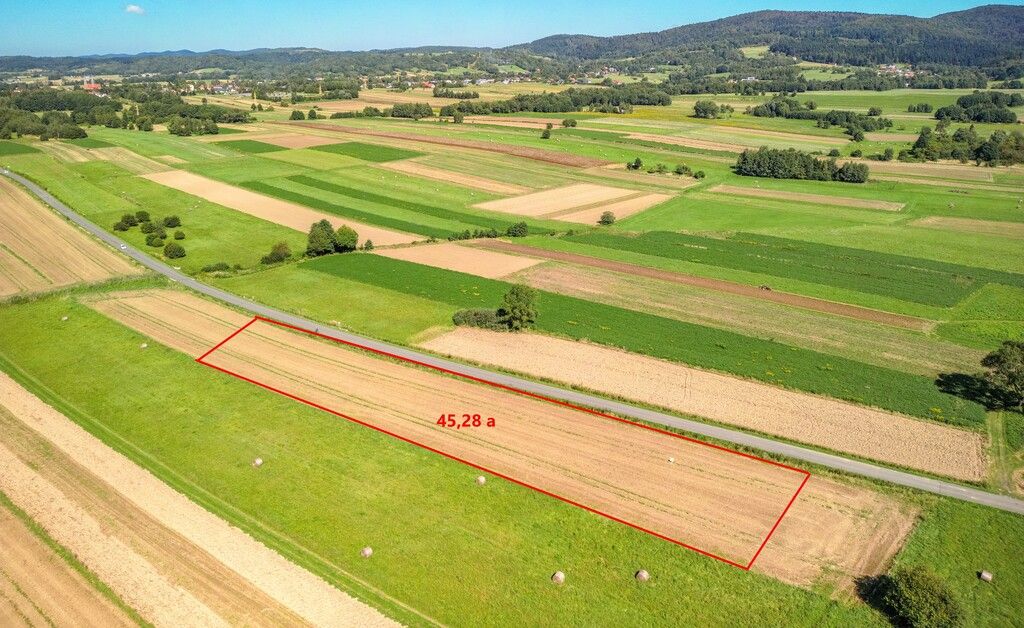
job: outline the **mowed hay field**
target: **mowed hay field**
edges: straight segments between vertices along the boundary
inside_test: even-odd
[[[369,239],[378,245],[404,244],[420,239],[413,235],[367,225],[313,210],[297,204],[269,197],[181,170],[165,172],[146,175],[147,179],[253,216],[300,231],[307,231],[313,223],[326,219],[336,228],[344,224],[356,229],[362,241]]]
[[[204,361],[309,400],[388,431],[480,465],[743,564],[750,560],[805,477],[802,473],[671,436],[373,356],[261,322],[252,325],[211,354]],[[852,572],[863,556],[879,553],[874,540],[880,528],[901,539],[908,526],[901,509],[891,501],[863,490],[848,491],[822,479],[813,489],[823,501],[810,497],[779,542],[775,557],[761,568],[788,581],[811,583],[821,576],[826,564],[842,564]],[[246,318],[200,299],[162,291],[117,294],[89,305],[167,345],[195,356],[202,354],[243,323]],[[496,419],[497,426],[457,430],[436,426],[436,408],[466,408]],[[828,548],[838,534],[845,538],[841,553]],[[870,560],[878,569],[886,561]]]
[[[21,293],[42,291],[83,282],[95,282],[117,276],[139,274],[141,270],[126,259],[91,238],[87,234],[60,217],[5,177],[0,177],[0,297]]]
[[[424,347],[437,352],[602,392],[838,451],[965,480],[980,481],[987,475],[987,461],[984,438],[978,433],[758,383],[596,345],[531,334],[510,335],[478,329],[462,328],[422,343]]]
[[[665,194],[649,193],[588,183],[580,183],[508,198],[478,203],[475,207],[492,211],[534,217],[542,217],[594,225],[605,211],[610,211],[618,218],[624,218],[669,200],[672,196]]]
[[[708,191],[725,194],[761,198],[775,199],[859,208],[876,209],[887,211],[898,211],[904,207],[904,203],[898,203],[865,199],[850,198],[830,195],[801,193],[721,184],[708,189]]]
[[[450,243],[440,243],[390,249],[376,252],[387,257],[473,274],[489,278],[500,278],[518,272],[542,262],[542,260],[512,255]]]

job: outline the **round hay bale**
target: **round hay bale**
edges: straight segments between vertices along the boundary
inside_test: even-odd
[[[556,585],[560,585],[564,584],[566,577],[563,571],[556,571],[551,577],[551,581]]]
[[[373,552],[373,548],[368,546],[363,548],[362,549],[360,553],[363,558],[369,558],[372,556]]]
[[[979,579],[985,582],[990,583],[992,582],[993,576],[991,572],[985,571],[984,570],[979,572]]]
[[[476,478],[476,484],[480,486],[481,486],[485,485],[486,481],[486,480],[485,476],[481,475]]]
[[[69,317],[65,315],[66,316],[62,316],[61,321],[68,321],[69,319]]]
[[[675,459],[674,457],[670,457],[669,456],[668,461],[670,464],[674,464],[675,463]]]
[[[141,343],[140,346],[141,349],[145,349],[148,347],[148,343]]]
[[[647,582],[650,578],[649,573],[645,570],[641,569],[635,573],[635,579],[640,582]]]
[[[252,465],[253,467],[258,468],[262,466],[264,461],[261,457],[258,457],[253,460]]]

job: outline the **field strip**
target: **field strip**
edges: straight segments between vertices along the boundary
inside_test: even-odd
[[[140,274],[142,270],[84,233],[51,211],[8,179],[4,178],[0,180],[0,258],[6,279],[0,279],[0,297],[25,291],[34,291],[69,285],[80,282],[100,281],[114,276]]]
[[[804,472],[655,430],[382,358],[258,320],[223,341],[222,326],[211,324],[199,299],[180,293],[152,290],[124,302],[141,316],[159,318],[165,329],[163,337],[174,348],[191,351],[191,340],[177,341],[171,337],[183,329],[208,336],[212,349],[199,359],[203,363],[416,444],[530,486],[672,540],[746,568],[808,476]],[[496,426],[459,430],[436,425],[437,413],[447,410],[496,417]],[[110,311],[116,319],[135,328],[135,314]],[[192,307],[204,310],[202,315],[193,314]]]
[[[1020,239],[1024,237],[1024,222],[1009,222],[939,216],[929,216],[908,223],[911,226],[938,229],[960,232],[971,233]]]
[[[727,143],[708,140],[704,140],[682,136],[671,136],[647,133],[627,133],[626,138],[669,144],[678,145],[697,149],[739,153],[745,150],[752,148],[752,146]]]
[[[921,331],[929,329],[931,322],[926,320],[842,303],[771,290],[764,290],[754,286],[621,262],[566,252],[543,249],[497,240],[480,240],[473,245],[492,250],[590,266],[623,273],[667,281],[781,303],[802,308]]]
[[[123,611],[106,598],[67,562],[33,533],[22,520],[0,504],[0,555],[4,559],[0,563],[0,623],[13,626],[25,621],[28,625],[87,626],[103,627],[116,626],[130,627],[136,625]],[[5,616],[4,602],[14,609],[14,617]]]
[[[668,194],[650,193],[581,210],[568,213],[559,213],[548,217],[563,221],[595,225],[606,211],[611,211],[616,220],[621,220],[633,215],[670,200],[673,196]]]
[[[698,185],[700,181],[691,177],[685,177],[674,175],[665,175],[631,171],[627,171],[624,164],[611,164],[609,165],[585,170],[584,172],[605,179],[611,179],[630,182],[647,186],[653,186],[662,188],[685,189]],[[702,160],[729,163],[735,161],[727,158],[721,160],[711,156],[701,156]]]
[[[946,179],[932,179],[921,177],[903,176],[883,174],[876,175],[873,171],[870,176],[871,180],[933,186],[934,187],[943,187],[951,190],[962,189],[971,189],[1002,192],[1010,194],[1019,194],[1019,188],[1011,185],[972,183]]]
[[[567,153],[494,142],[421,135],[400,132],[378,131],[335,125],[303,123],[298,124],[276,123],[282,126],[290,126],[294,128],[310,128],[356,135],[387,138],[479,150],[492,153],[497,152],[540,161],[569,166],[583,168],[604,165],[607,161]]]
[[[336,143],[334,139],[318,135],[302,134],[275,134],[258,138],[259,141],[290,149],[298,149],[319,146]]]
[[[465,174],[430,166],[411,160],[401,160],[376,164],[376,166],[409,175],[436,180],[498,194],[515,195],[528,193],[532,189],[523,186],[501,182],[473,175]]]
[[[11,499],[42,524],[54,538],[72,550],[129,604],[157,625],[288,625],[381,626],[394,624],[374,609],[346,595],[200,507],[112,449],[25,390],[4,374],[0,374],[0,404],[7,418],[0,414],[0,463],[4,468],[0,481]]]
[[[100,157],[95,154],[89,149],[65,142],[57,141],[39,142],[37,145],[39,149],[60,161],[71,163],[83,163],[100,159]]]
[[[563,210],[567,210],[583,206],[620,199],[638,194],[638,190],[610,187],[587,183],[580,183],[536,192],[515,197],[478,203],[474,207],[487,210],[526,216],[537,217],[549,216]]]
[[[876,200],[833,196],[820,194],[804,193],[747,187],[724,184],[719,184],[706,191],[710,192],[759,198],[766,198],[778,200],[790,200],[832,206],[836,205],[854,208],[873,209],[888,211],[898,211],[904,208],[905,203],[900,203]]]
[[[420,344],[432,351],[546,378],[712,420],[868,458],[951,477],[975,481],[984,479],[987,468],[984,439],[981,434],[857,405],[798,392],[597,345],[532,334],[500,334],[477,329],[461,328]]]
[[[875,132],[865,133],[865,137],[868,141],[877,142],[915,142],[918,138],[920,134],[897,133]]]
[[[993,182],[991,168],[983,168],[976,166],[944,163],[926,162],[922,163],[855,159],[840,159],[836,162],[841,165],[847,163],[861,163],[867,165],[872,173],[899,174],[926,177],[953,179],[954,181],[965,180],[984,182]]]
[[[476,275],[489,278],[501,278],[543,262],[542,260],[517,256],[476,248],[447,243],[430,244],[373,251],[377,254],[392,258]]]
[[[306,233],[313,223],[326,219],[336,228],[342,225],[348,225],[357,231],[361,241],[372,240],[377,246],[409,243],[422,239],[418,236],[369,225],[314,210],[301,205],[266,196],[235,186],[210,179],[182,170],[171,171],[144,175],[144,178],[244,213]]]
[[[147,174],[165,171],[172,169],[168,165],[141,155],[122,147],[106,147],[102,148],[92,149],[99,159],[110,161],[134,174]]]

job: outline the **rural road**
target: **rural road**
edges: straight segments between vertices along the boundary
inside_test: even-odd
[[[722,427],[691,420],[577,391],[565,389],[437,357],[433,355],[339,330],[264,305],[200,282],[151,257],[82,217],[35,183],[4,168],[0,173],[18,182],[60,213],[92,234],[148,268],[196,291],[255,314],[344,341],[351,342],[464,375],[535,394],[677,429],[741,446],[753,448],[841,471],[1024,515],[1024,500],[1014,498],[864,462]]]

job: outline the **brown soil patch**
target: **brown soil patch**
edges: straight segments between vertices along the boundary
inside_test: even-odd
[[[376,164],[380,167],[406,174],[455,184],[497,194],[510,195],[524,194],[530,192],[531,188],[497,181],[467,174],[459,173],[430,166],[411,160],[401,160]]]
[[[293,203],[255,193],[248,190],[180,170],[145,175],[144,178],[250,215],[306,233],[313,223],[326,219],[336,228],[344,224],[350,226],[358,232],[361,241],[372,240],[377,246],[409,243],[419,240],[420,236],[403,233],[361,223],[321,212]]]
[[[431,350],[480,363],[493,365],[709,419],[826,448],[959,479],[977,481],[985,478],[987,469],[984,438],[981,434],[857,405],[798,392],[601,346],[532,334],[504,334],[469,328],[461,328],[422,344]]]
[[[735,331],[800,347],[934,378],[940,373],[970,371],[979,361],[985,352],[964,347],[934,336],[927,336],[899,328],[790,306],[773,302],[597,268],[555,262],[532,267],[515,275],[514,280],[536,288],[683,321]]]
[[[292,563],[179,494],[39,400],[7,376],[0,374],[0,486],[8,495],[144,617],[158,625],[235,625],[274,626],[304,624],[392,625],[385,617]]]
[[[667,194],[651,193],[582,210],[556,214],[549,216],[562,221],[590,224],[596,224],[605,211],[611,211],[618,221],[667,201],[674,196]]]
[[[55,552],[30,531],[24,523],[12,513],[0,506],[0,584],[0,623],[6,626],[82,626],[100,628],[111,626],[134,626],[134,622],[120,609],[108,600]]]
[[[285,126],[302,127],[364,136],[379,137],[479,150],[491,153],[501,153],[539,161],[580,168],[594,167],[604,165],[606,161],[572,154],[487,141],[418,135],[413,133],[378,131],[367,129],[361,129],[339,125],[300,123],[293,124],[277,123]]]
[[[982,220],[939,216],[930,216],[909,223],[913,226],[923,227],[1012,238],[1024,238],[1024,223]]]
[[[699,149],[716,151],[733,152],[738,153],[751,148],[751,146],[718,142],[708,140],[704,140],[682,136],[671,136],[647,133],[630,133],[625,136],[630,139],[635,139],[682,146]]]
[[[478,241],[477,246],[499,251],[567,262],[698,287],[767,300],[807,309],[916,330],[926,330],[930,323],[925,320],[842,303],[771,290],[762,290],[758,287],[728,281],[702,277],[566,252],[548,250],[496,240]]]
[[[439,243],[441,244],[426,245],[398,248],[376,251],[376,253],[391,258],[491,278],[500,278],[540,263],[543,260],[528,258],[463,246],[452,243]]]
[[[586,183],[581,183],[537,192],[515,197],[479,203],[473,207],[487,210],[526,216],[539,217],[552,215],[565,210],[621,199],[639,194],[636,190],[617,188]]]
[[[961,180],[982,181],[993,181],[991,169],[968,165],[930,162],[924,163],[912,163],[893,161],[886,162],[870,160],[842,159],[836,161],[840,164],[849,162],[856,163],[862,163],[868,166],[872,173],[902,174],[916,176]]]
[[[710,192],[751,197],[798,201],[832,206],[836,205],[855,208],[874,209],[888,211],[898,211],[905,207],[903,203],[890,202],[867,199],[863,199],[806,193],[791,192],[720,184],[709,189]]]
[[[99,281],[119,275],[140,274],[142,270],[57,215],[5,177],[0,177],[0,298],[22,292],[35,292],[78,283]]]
[[[745,564],[752,556],[804,478],[802,474],[675,437],[390,360],[260,322],[255,323],[205,358],[206,362],[285,391],[419,443],[472,462],[623,519]],[[146,334],[156,326],[155,338],[194,355],[197,338],[211,347],[224,338],[224,323],[211,319],[210,306],[191,296],[169,291],[146,291],[95,304],[105,312]],[[496,419],[497,426],[456,430],[436,425],[437,408],[465,408]],[[832,531],[820,529],[807,533],[830,535]]]

